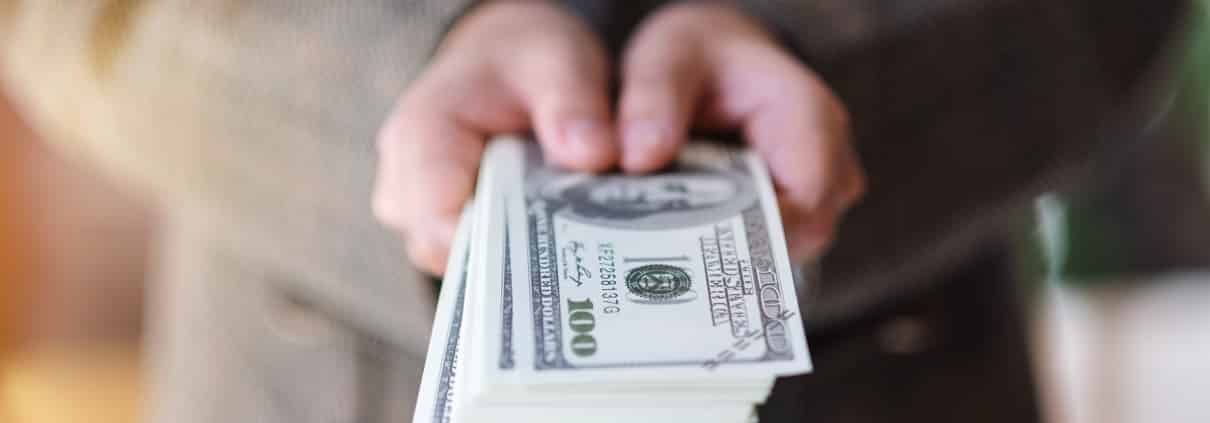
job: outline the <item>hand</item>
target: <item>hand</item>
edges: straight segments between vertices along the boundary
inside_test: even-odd
[[[665,166],[687,140],[688,128],[740,129],[748,143],[765,159],[776,184],[791,253],[798,260],[817,258],[831,241],[838,219],[864,192],[864,176],[849,141],[848,118],[844,106],[817,76],[784,50],[759,24],[730,6],[706,3],[684,3],[664,8],[646,19],[627,47],[621,67],[622,84],[618,125],[622,141],[621,165],[629,172],[646,172]]]
[[[445,38],[430,66],[406,90],[378,137],[379,165],[373,206],[377,218],[405,235],[412,260],[424,271],[442,274],[462,206],[472,194],[482,151],[489,135],[533,129],[548,158],[566,167],[593,172],[616,165],[619,152],[613,133],[613,123],[607,90],[609,64],[598,38],[578,19],[551,2],[489,1],[463,17]]]

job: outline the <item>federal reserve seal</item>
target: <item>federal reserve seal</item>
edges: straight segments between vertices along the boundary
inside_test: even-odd
[[[634,303],[663,304],[680,303],[692,300],[697,296],[691,289],[692,285],[689,273],[684,269],[674,266],[662,264],[649,264],[632,269],[627,272],[625,279],[626,286],[630,294],[628,298]]]

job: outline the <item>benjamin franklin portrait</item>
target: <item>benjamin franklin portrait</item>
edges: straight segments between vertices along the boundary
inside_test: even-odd
[[[636,229],[664,227],[683,227],[711,222],[737,214],[755,202],[757,197],[753,185],[746,175],[732,169],[682,168],[671,171],[642,176],[598,175],[594,176],[553,172],[544,175],[545,183],[539,188],[539,195],[559,208],[559,213],[576,220],[609,226]]]

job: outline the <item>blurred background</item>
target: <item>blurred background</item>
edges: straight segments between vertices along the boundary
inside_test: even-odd
[[[1053,422],[1210,422],[1210,263],[1210,208],[1205,200],[1210,176],[1207,127],[1210,92],[1210,38],[1204,6],[1175,101],[1152,135],[1168,146],[1100,182],[1095,190],[1039,198],[1034,216],[1036,231],[1022,234],[1020,247],[1034,260],[1021,263],[1022,273],[1031,284],[1029,302],[1036,373],[1048,419]],[[157,220],[144,200],[85,165],[48,148],[21,120],[20,113],[0,100],[0,421],[27,423],[76,422],[125,422],[138,421],[143,297],[148,247]]]
[[[8,103],[0,104],[0,331],[0,422],[135,422],[139,384],[138,355],[141,327],[143,276],[149,231],[155,226],[144,204],[89,168],[53,153],[24,125]]]

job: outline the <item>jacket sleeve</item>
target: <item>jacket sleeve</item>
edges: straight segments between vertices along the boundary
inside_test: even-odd
[[[928,275],[948,267],[989,233],[1005,230],[1009,221],[1039,193],[1066,187],[1072,180],[1131,147],[1167,90],[1165,72],[1175,57],[1189,3],[1179,0],[1105,2],[1090,0],[926,0],[907,2],[888,0],[805,1],[740,0],[739,5],[768,24],[798,56],[834,88],[850,110],[857,149],[868,174],[869,194],[842,224],[835,246],[822,263],[819,294],[811,317],[821,320],[842,318],[914,285],[929,284]]]

